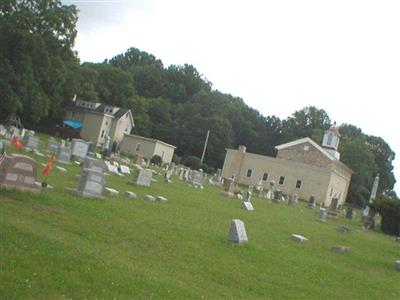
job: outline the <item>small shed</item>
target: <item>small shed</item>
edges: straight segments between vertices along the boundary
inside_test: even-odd
[[[176,146],[171,145],[162,141],[145,137],[134,135],[128,134],[124,134],[120,150],[125,153],[133,155],[138,154],[142,155],[144,158],[151,159],[155,155],[161,156],[163,163],[171,164],[171,163]]]

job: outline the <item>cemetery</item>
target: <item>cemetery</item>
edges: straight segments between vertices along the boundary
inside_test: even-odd
[[[354,208],[343,211],[335,199],[325,208],[316,203],[315,196],[302,200],[296,195],[285,195],[282,191],[237,185],[234,178],[222,178],[218,173],[208,180],[204,173],[176,164],[166,168],[144,165],[141,160],[119,161],[106,160],[90,153],[88,144],[78,139],[68,143],[37,133],[29,145],[44,153],[56,153],[55,169],[46,179],[52,190],[36,184],[45,181],[41,166],[49,159],[32,152],[7,146],[7,156],[0,166],[0,219],[1,245],[0,298],[7,298],[98,298],[195,298],[293,298],[316,299],[335,298],[352,299],[377,297],[396,298],[399,292],[399,244],[394,237],[362,228],[361,213]]]

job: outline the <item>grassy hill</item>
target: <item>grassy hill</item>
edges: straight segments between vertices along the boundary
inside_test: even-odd
[[[325,223],[317,222],[317,210],[308,210],[302,202],[295,207],[272,203],[260,198],[253,199],[254,212],[242,211],[239,199],[229,199],[220,195],[221,189],[207,185],[204,190],[191,188],[177,178],[173,178],[173,184],[165,184],[158,175],[150,188],[137,187],[130,183],[131,177],[107,176],[106,186],[121,191],[120,196],[94,200],[74,196],[65,188],[79,185],[75,175],[81,173],[77,165],[61,165],[68,169],[68,173],[52,172],[49,181],[55,190],[47,190],[41,194],[21,193],[13,191],[0,191],[0,299],[25,298],[39,299],[88,298],[110,299],[155,298],[206,299],[229,298],[264,298],[273,299],[292,298],[315,299],[400,299],[400,273],[393,269],[394,260],[400,259],[400,243],[396,243],[393,237],[374,232],[366,232],[361,229],[359,215],[352,221],[343,218]],[[225,242],[233,218],[244,220],[249,240],[242,248]],[[143,198],[144,194],[161,195],[170,199],[166,204],[146,202]],[[332,245],[344,245],[352,249],[345,255],[329,251]],[[294,233],[303,235],[311,240],[302,244],[292,241],[289,236]],[[350,235],[337,232],[338,225],[348,225],[354,230]],[[128,200],[122,195],[127,189],[138,193],[138,199]],[[46,159],[33,156],[40,164]]]

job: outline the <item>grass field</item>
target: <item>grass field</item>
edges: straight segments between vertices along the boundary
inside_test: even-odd
[[[21,193],[13,191],[0,191],[0,299],[28,298],[33,299],[93,298],[106,299],[156,299],[171,298],[188,299],[253,298],[276,299],[400,299],[400,273],[393,268],[394,261],[400,258],[400,243],[396,243],[394,237],[375,232],[366,232],[361,229],[359,215],[352,221],[343,218],[325,223],[317,222],[317,210],[306,209],[303,202],[294,207],[269,202],[260,198],[253,198],[254,212],[241,211],[241,201],[222,197],[219,188],[206,185],[204,190],[191,188],[177,178],[173,178],[173,184],[165,184],[158,175],[150,188],[137,187],[130,183],[131,177],[107,176],[107,186],[120,190],[120,196],[95,200],[75,197],[65,188],[79,185],[75,175],[80,173],[79,167],[74,165],[61,165],[68,169],[68,173],[53,171],[48,182],[55,187],[41,194]],[[244,220],[249,240],[242,248],[225,242],[233,218]],[[161,195],[170,199],[166,204],[146,202],[143,198],[144,194]],[[352,248],[348,254],[339,254],[329,251],[332,245],[343,245]],[[305,235],[310,241],[300,244],[292,241],[289,236],[294,233]],[[337,232],[338,225],[348,225],[354,230],[350,235]],[[138,193],[138,199],[128,200],[122,195],[127,189]],[[46,159],[33,156],[40,164]]]

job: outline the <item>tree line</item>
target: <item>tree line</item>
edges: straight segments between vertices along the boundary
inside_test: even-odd
[[[76,95],[85,100],[101,102],[132,109],[135,122],[135,134],[159,139],[177,146],[177,155],[183,158],[191,156],[201,156],[207,130],[211,131],[205,161],[210,168],[220,168],[224,162],[225,148],[235,148],[240,144],[246,145],[249,152],[274,156],[276,145],[307,136],[320,143],[324,132],[333,124],[325,110],[314,107],[303,107],[284,120],[274,115],[265,116],[247,105],[241,98],[213,89],[212,85],[194,66],[187,64],[180,66],[164,66],[161,60],[146,52],[133,48],[101,63],[80,63],[76,52],[72,50],[75,41],[78,12],[75,6],[66,6],[55,0],[8,0],[0,3],[0,117],[2,121],[9,115],[19,115],[25,124],[33,126],[44,122],[54,124],[63,120],[65,107]],[[344,124],[339,127],[342,136],[340,147],[343,162],[355,171],[351,185],[348,200],[359,205],[366,202],[376,173],[380,173],[381,179],[379,193],[391,193],[395,182],[392,162],[396,154],[382,138],[364,134],[361,129],[349,124]]]

